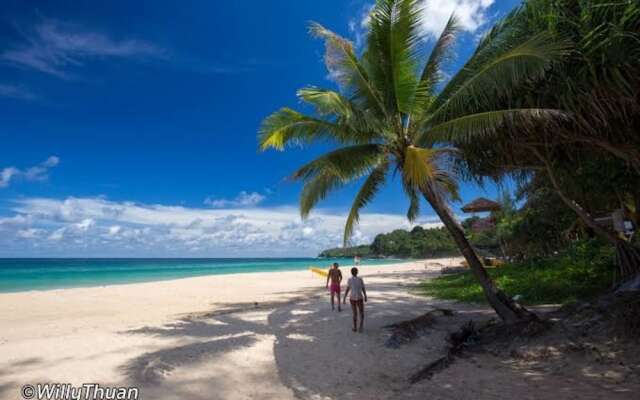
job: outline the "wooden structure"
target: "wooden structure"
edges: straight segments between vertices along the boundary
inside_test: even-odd
[[[467,213],[490,212],[499,211],[503,208],[499,203],[482,197],[476,199],[465,205],[461,208],[463,212]],[[479,232],[491,230],[495,228],[497,221],[490,215],[484,218],[478,218],[472,222],[470,229],[474,232]],[[501,267],[505,262],[501,259],[493,257],[483,257],[482,261],[485,267]],[[462,262],[463,267],[468,268],[468,263],[465,261]],[[479,249],[474,249],[477,253]]]
[[[494,201],[481,197],[480,197],[463,206],[462,211],[466,213],[487,212],[498,211],[502,208],[500,204]],[[471,229],[475,232],[479,232],[494,229],[496,221],[490,216],[485,218],[480,218],[472,222]]]
[[[476,199],[465,205],[461,208],[463,212],[468,213],[485,212],[498,211],[502,208],[500,204],[494,201],[481,197]]]

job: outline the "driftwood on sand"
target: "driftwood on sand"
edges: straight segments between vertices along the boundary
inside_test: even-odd
[[[469,321],[458,330],[450,334],[447,338],[448,345],[447,345],[445,355],[428,364],[409,377],[409,382],[413,384],[425,379],[431,378],[433,374],[447,368],[455,360],[455,356],[460,354],[467,344],[477,339],[478,335],[473,321]]]
[[[413,319],[392,324],[385,327],[392,330],[391,336],[385,341],[385,346],[389,348],[397,348],[405,344],[409,343],[415,339],[428,328],[432,326],[437,315],[446,316],[454,316],[454,311],[449,309],[437,308]]]

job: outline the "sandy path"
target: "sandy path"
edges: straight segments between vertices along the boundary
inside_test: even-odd
[[[439,266],[425,267],[424,261],[390,266],[362,267],[370,297],[365,332],[359,335],[350,331],[350,311],[331,312],[321,280],[305,272],[297,272],[194,278],[175,281],[96,288],[0,295],[0,399],[17,399],[19,387],[26,383],[49,382],[96,382],[106,385],[135,385],[140,387],[143,399],[184,399],[188,400],[243,399],[473,399],[481,398],[562,399],[632,398],[632,393],[619,386],[610,388],[585,380],[575,381],[553,374],[543,375],[517,370],[486,353],[455,362],[451,368],[422,383],[409,385],[406,378],[417,368],[441,355],[444,336],[469,318],[491,315],[488,310],[457,306],[457,316],[440,318],[429,334],[399,349],[386,349],[383,344],[389,334],[384,325],[416,316],[436,307],[451,305],[408,294],[408,287],[438,272]]]

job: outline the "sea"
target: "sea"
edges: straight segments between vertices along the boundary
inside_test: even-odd
[[[353,265],[353,259],[281,258],[257,258],[157,259],[136,259],[70,258],[38,259],[34,258],[6,258],[0,260],[0,292],[14,292],[82,287],[89,287],[168,280],[191,277],[228,274],[304,270],[313,267],[327,268],[334,262],[338,262],[342,267],[349,268]],[[365,259],[361,262],[364,269],[368,265],[378,265],[389,264],[400,261],[392,259]]]

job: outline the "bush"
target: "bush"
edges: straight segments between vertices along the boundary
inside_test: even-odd
[[[500,268],[488,270],[490,275],[501,289],[511,296],[520,295],[522,304],[530,304],[567,303],[596,296],[611,287],[613,279],[614,263],[614,250],[594,240],[573,242],[570,247],[559,254],[551,257],[508,264]],[[482,290],[470,272],[441,277],[422,283],[419,293],[439,298],[470,302],[486,302]]]

